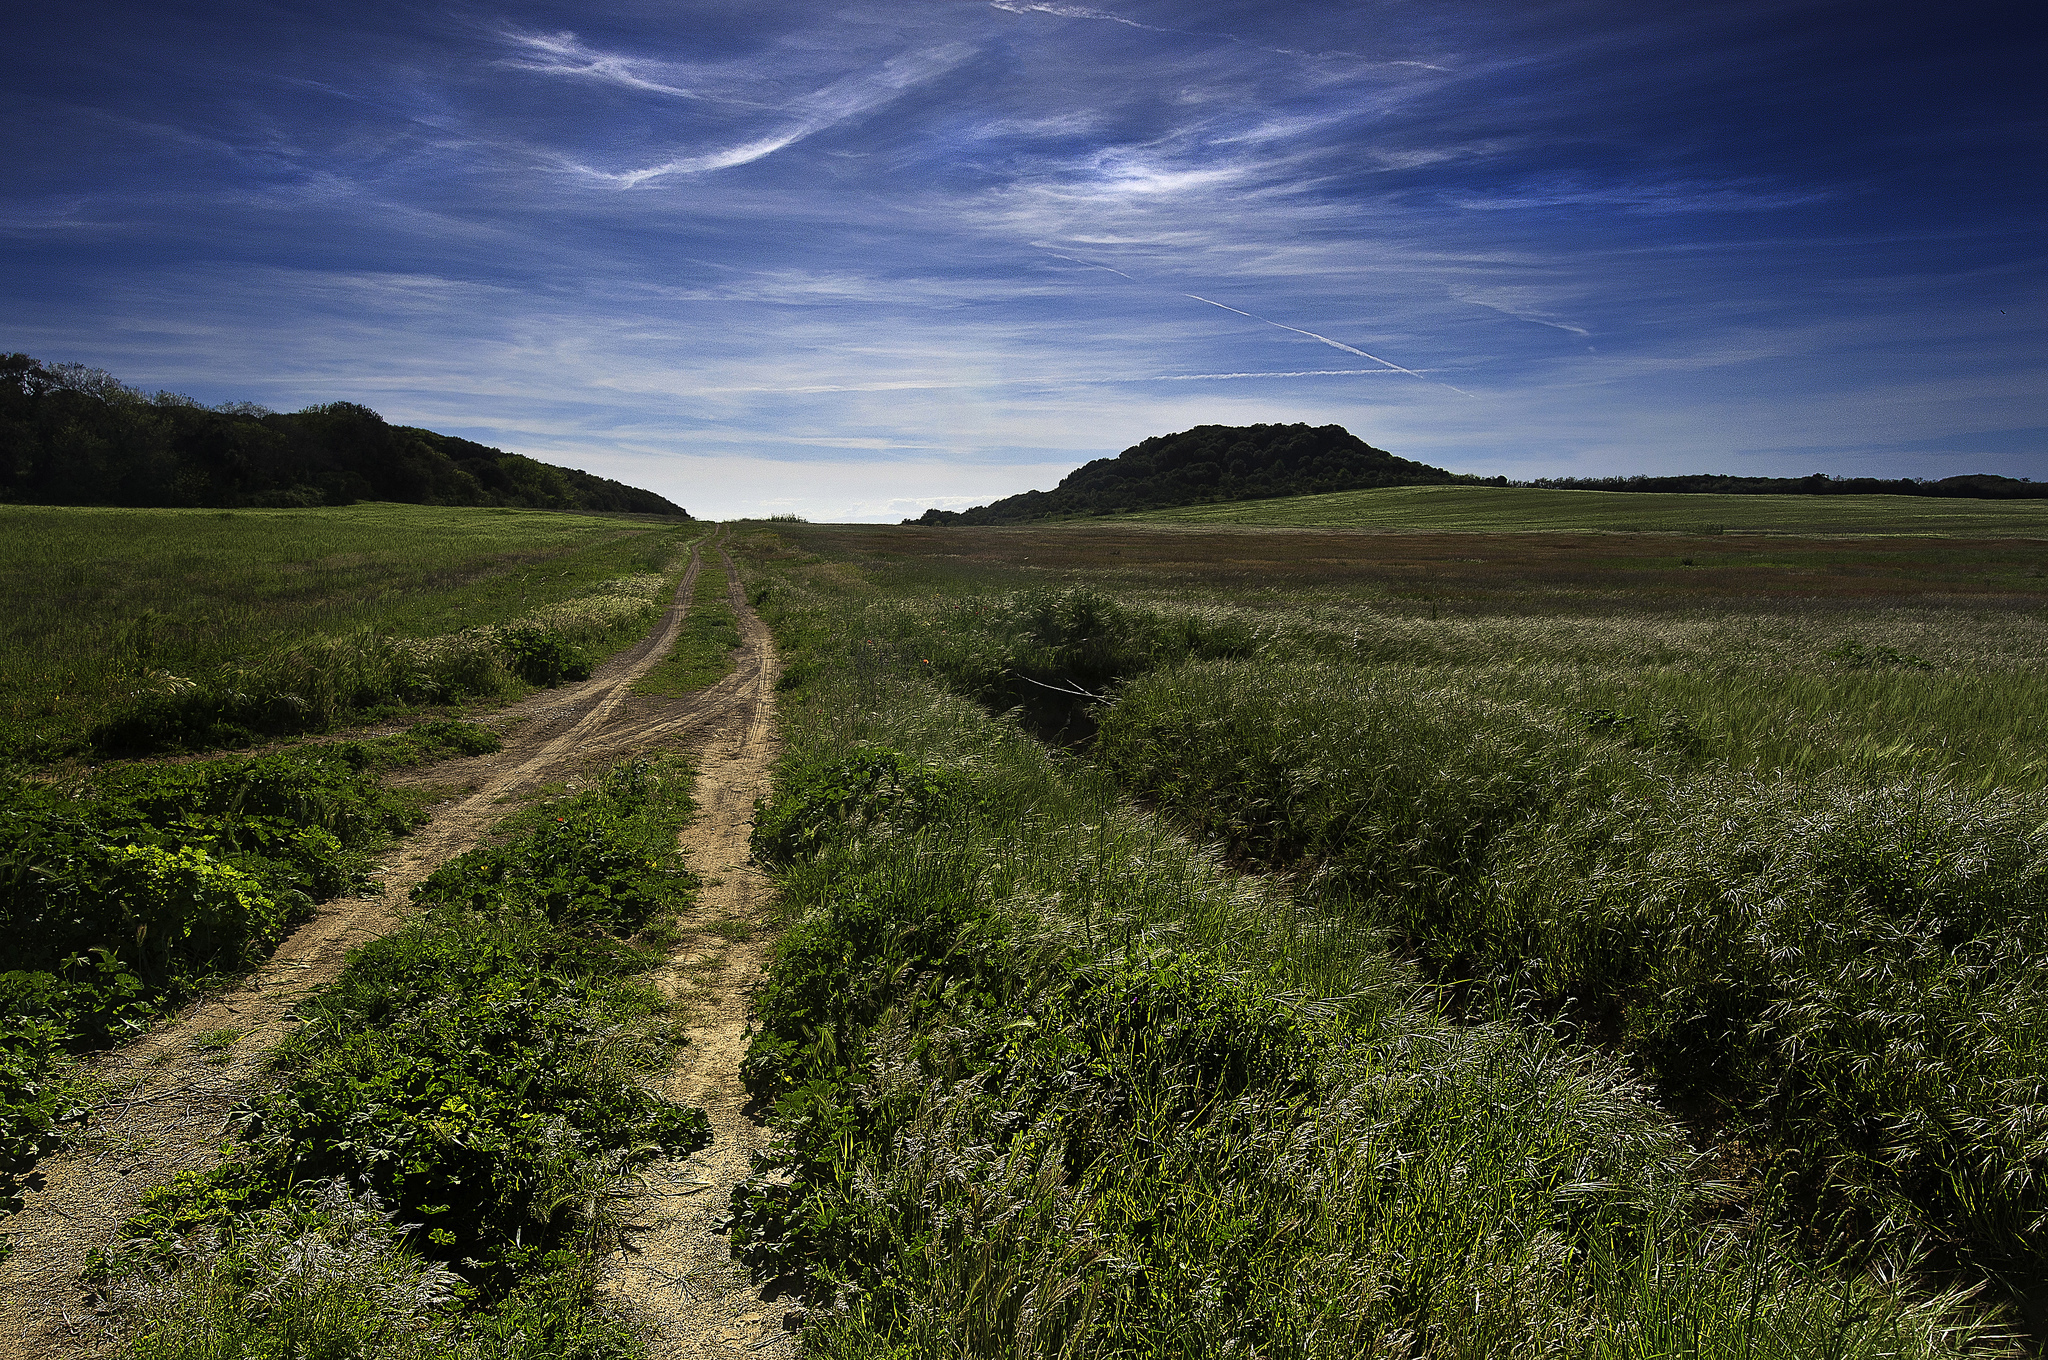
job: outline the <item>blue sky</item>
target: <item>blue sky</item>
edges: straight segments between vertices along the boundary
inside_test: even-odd
[[[1981,470],[2048,479],[2048,186],[2041,43],[2021,31],[2021,6],[1752,3],[1715,5],[931,0],[870,4],[421,5],[46,6],[10,23],[9,170],[0,185],[0,348],[107,368],[134,385],[290,409],[332,399],[663,491],[698,514],[887,520],[1051,484],[1080,462],[1199,423],[1334,422],[1401,456],[1510,478],[1652,472],[1941,476]]]

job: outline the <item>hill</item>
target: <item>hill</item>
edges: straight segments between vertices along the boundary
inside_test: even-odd
[[[2035,499],[1968,499],[1915,495],[1785,495],[1615,492],[1491,486],[1454,485],[1392,488],[1262,501],[1252,504],[1184,506],[1145,513],[1134,521],[1204,525],[1458,532],[1621,532],[2033,538],[2048,537],[2048,502]]]
[[[689,517],[683,508],[650,491],[428,430],[387,424],[377,412],[352,402],[336,402],[285,415],[243,402],[210,409],[175,393],[144,394],[100,370],[69,364],[45,365],[24,354],[0,355],[0,503],[124,507],[286,508],[384,501],[414,504],[637,512]]]
[[[1148,439],[1112,458],[1093,460],[1068,475],[1050,492],[1030,491],[959,513],[933,509],[909,523],[928,525],[980,525],[1016,523],[1056,516],[1097,515],[1402,485],[1435,484],[1472,480],[1374,448],[1339,425],[1261,424],[1241,427],[1207,425]]]

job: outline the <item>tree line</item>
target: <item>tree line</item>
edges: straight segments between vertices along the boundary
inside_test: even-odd
[[[19,353],[0,356],[0,503],[145,507],[308,507],[370,501],[653,513],[689,517],[682,507],[650,491],[433,431],[389,424],[373,409],[344,400],[283,414],[241,401],[211,408],[174,392],[144,393],[102,370],[75,364],[45,364]]]
[[[2048,498],[2048,484],[1990,474],[1959,475],[1935,480],[1912,478],[1885,479],[1865,477],[1837,478],[1818,473],[1802,477],[1782,478],[1707,474],[1581,478],[1546,478],[1520,484],[1549,489],[1672,493],[1865,495],[1879,494],[1996,499]]]

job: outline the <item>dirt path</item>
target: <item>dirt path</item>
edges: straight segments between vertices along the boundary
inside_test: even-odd
[[[86,1135],[40,1164],[21,1212],[0,1224],[17,1248],[0,1266],[0,1354],[27,1360],[92,1353],[107,1339],[106,1325],[86,1304],[77,1277],[92,1250],[109,1242],[147,1190],[183,1170],[212,1166],[233,1105],[253,1088],[267,1053],[287,1035],[293,1004],[337,975],[350,948],[393,930],[413,886],[443,862],[473,845],[510,810],[507,805],[633,751],[711,742],[713,754],[739,745],[749,753],[767,748],[773,660],[765,629],[746,612],[735,673],[693,696],[671,701],[631,695],[632,685],[671,649],[678,635],[706,549],[715,553],[741,606],[737,580],[715,537],[693,556],[663,622],[640,645],[611,659],[588,681],[531,696],[491,720],[507,729],[505,749],[494,755],[447,762],[407,775],[405,782],[464,790],[433,811],[433,821],[401,844],[382,868],[380,895],[325,903],[247,981],[97,1062],[112,1095],[93,1115]],[[725,764],[712,754],[707,769]]]
[[[705,884],[692,915],[680,922],[686,939],[656,981],[670,996],[692,1008],[687,1045],[660,1086],[672,1099],[705,1107],[713,1126],[713,1145],[690,1158],[650,1166],[624,1249],[605,1262],[606,1293],[649,1325],[653,1360],[684,1360],[731,1355],[787,1356],[794,1339],[781,1328],[783,1308],[766,1299],[733,1262],[717,1225],[728,1211],[732,1189],[749,1171],[751,1154],[766,1141],[767,1132],[749,1116],[737,1073],[746,1048],[747,991],[766,963],[765,923],[770,887],[748,859],[753,800],[767,792],[773,758],[774,670],[772,659],[749,677],[750,701],[734,709],[701,752],[696,795],[700,815],[682,835],[683,849]],[[732,602],[741,622],[745,655],[773,658],[764,626],[745,607],[734,579]]]

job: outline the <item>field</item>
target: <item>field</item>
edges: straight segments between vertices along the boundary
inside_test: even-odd
[[[2048,913],[2046,543],[1998,539],[1237,531],[1122,521],[1008,530],[780,526],[751,538],[754,590],[788,652],[787,757],[755,835],[790,912],[748,1072],[788,1141],[769,1171],[736,1196],[736,1245],[760,1271],[802,1279],[819,1310],[804,1337],[813,1355],[999,1354],[1021,1334],[1050,1354],[1927,1354],[1993,1352],[2044,1327]]]
[[[661,569],[678,542],[694,534],[671,521],[544,512],[370,504],[319,511],[121,510],[0,506],[0,596],[7,608],[0,630],[0,754],[43,758],[79,747],[93,727],[126,706],[156,672],[186,679],[277,656],[313,638],[454,636],[585,596],[603,581]]]
[[[1844,535],[1899,535],[1977,538],[2048,537],[2048,501],[1996,501],[1905,496],[1734,495],[1580,491],[1462,486],[1419,486],[1345,492],[1262,501],[1185,507],[1129,515],[1127,519],[1144,522],[1271,527],[1330,527],[1415,532],[1518,532],[1600,531],[1622,533]]]
[[[10,510],[9,615],[35,646],[10,675],[20,704],[61,717],[56,688],[105,681],[53,735],[17,741],[0,789],[0,1328],[23,1356],[70,1354],[78,1342],[64,1302],[91,1290],[129,1353],[158,1356],[303,1346],[325,1353],[631,1356],[638,1334],[596,1296],[595,1253],[618,1234],[621,1178],[703,1147],[712,1134],[705,1112],[644,1089],[680,1049],[679,1013],[645,976],[697,935],[683,924],[700,883],[677,848],[697,774],[676,743],[735,710],[705,689],[734,670],[728,575],[704,525],[514,512],[369,506],[276,514]],[[62,636],[59,619],[140,605],[147,624]],[[671,596],[687,566],[715,627]],[[288,1299],[263,1294],[270,1269],[300,1272]],[[178,760],[92,761],[92,756],[177,751]],[[645,701],[633,691],[652,672],[665,682]]]
[[[706,531],[544,515],[528,540],[469,512],[363,509],[254,528],[57,523],[114,554],[75,588],[104,602],[149,573],[256,600],[230,654],[194,623],[145,658],[116,630],[66,664],[107,686],[4,785],[0,1174],[32,1228],[0,1264],[0,1325],[26,1327],[20,1299],[90,1290],[110,1343],[137,1357],[308,1353],[374,1357],[713,1354],[1044,1356],[1982,1356],[2039,1352],[2048,1314],[2048,540],[1972,536],[1241,528],[1122,520],[1000,530],[761,524]],[[713,956],[753,959],[748,854],[773,877],[777,938],[758,988]],[[124,731],[201,758],[83,763]],[[699,1225],[681,1248],[647,1226],[680,1213]],[[293,551],[326,583],[292,602]],[[200,1098],[189,1135],[147,1121]],[[649,633],[689,563],[693,586]]]

